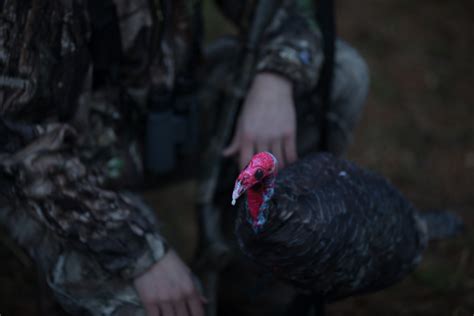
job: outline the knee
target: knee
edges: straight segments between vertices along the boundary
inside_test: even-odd
[[[329,124],[328,139],[329,150],[335,154],[340,155],[344,153],[351,141],[351,137],[353,130],[359,119],[363,110],[367,96],[369,87],[369,72],[367,64],[357,51],[342,41],[339,40],[336,44],[336,53],[332,94],[332,100],[329,111],[326,115]]]
[[[368,93],[370,82],[370,78],[368,66],[366,62],[358,52],[340,39],[336,44],[336,51],[335,66],[333,90],[333,97],[334,101],[339,102],[343,100],[346,106],[350,105],[355,112],[360,112],[365,102]]]

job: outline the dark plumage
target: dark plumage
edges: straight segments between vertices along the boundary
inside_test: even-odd
[[[272,172],[268,166],[269,160],[262,156],[258,159],[258,155],[270,155],[266,153],[259,153],[239,176],[234,193],[235,199],[246,190],[249,195],[247,203],[243,203],[236,224],[236,232],[241,248],[246,254],[281,278],[293,283],[296,287],[329,301],[357,294],[375,291],[391,285],[400,280],[416,267],[421,259],[421,254],[430,238],[430,230],[435,231],[434,236],[443,237],[456,233],[460,227],[460,220],[452,214],[443,212],[429,213],[420,213],[383,177],[358,167],[354,164],[327,154],[312,155],[286,168],[277,175],[272,195]],[[265,202],[257,203],[258,214],[255,214],[255,197],[262,193],[272,196]],[[249,181],[256,170],[266,170],[265,178],[260,181]]]

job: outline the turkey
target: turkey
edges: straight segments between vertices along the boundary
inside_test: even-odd
[[[429,240],[447,237],[456,234],[462,227],[462,221],[452,213],[438,211],[421,213],[408,201],[383,177],[358,167],[354,164],[325,153],[311,155],[284,169],[277,175],[277,160],[271,153],[263,152],[255,155],[237,178],[232,196],[232,205],[245,191],[248,196],[237,216],[236,233],[240,247],[245,254],[280,278],[291,283],[303,292],[328,302],[354,295],[376,291],[396,283],[413,270],[421,260],[421,255]]]

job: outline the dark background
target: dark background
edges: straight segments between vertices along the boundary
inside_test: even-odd
[[[466,224],[466,232],[459,238],[430,245],[421,265],[412,275],[400,284],[376,294],[347,300],[330,306],[327,315],[474,315],[474,214],[474,57],[474,0],[385,0],[349,1],[337,1],[338,34],[355,46],[366,59],[371,70],[371,88],[366,110],[355,135],[349,158],[390,178],[395,185],[420,208],[444,208],[453,210],[462,216]],[[38,310],[44,289],[38,285],[33,263],[8,238],[4,232],[0,232],[0,312],[1,316],[20,315],[42,315]],[[147,197],[156,205],[159,216],[167,221],[166,232],[182,252],[184,258],[190,258],[195,238],[192,210],[195,182],[189,181],[155,192],[148,192]],[[233,30],[206,4],[208,37],[213,38],[224,30]],[[178,214],[168,211],[179,208]],[[181,203],[177,207],[176,197]]]

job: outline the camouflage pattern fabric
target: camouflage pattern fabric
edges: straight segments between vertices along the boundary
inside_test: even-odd
[[[47,1],[43,0],[5,0],[0,5],[0,221],[9,231],[11,235],[35,260],[55,295],[66,310],[74,314],[109,315],[139,315],[143,313],[131,280],[143,272],[166,253],[167,243],[160,235],[153,211],[132,190],[138,187],[143,179],[142,151],[143,121],[147,111],[149,94],[156,89],[173,89],[182,74],[195,71],[195,63],[204,57],[195,45],[196,32],[191,21],[196,13],[191,0],[172,1],[172,12],[167,13],[167,28],[159,30],[160,1],[136,0],[113,0],[118,19],[122,51],[117,80],[99,84],[95,82],[94,71],[99,65],[94,64],[91,48],[92,29],[89,2],[82,0]],[[294,1],[284,0],[265,34],[255,71],[273,71],[290,78],[301,96],[311,95],[317,83],[322,60],[318,31],[300,14]],[[220,1],[216,3],[242,33],[246,33],[256,1]],[[357,117],[362,101],[347,116],[343,99],[334,115],[340,129],[350,131],[354,123],[346,124],[346,117]],[[348,86],[336,93],[337,97],[362,90],[361,99],[365,96],[364,87],[356,87],[347,81]]]

